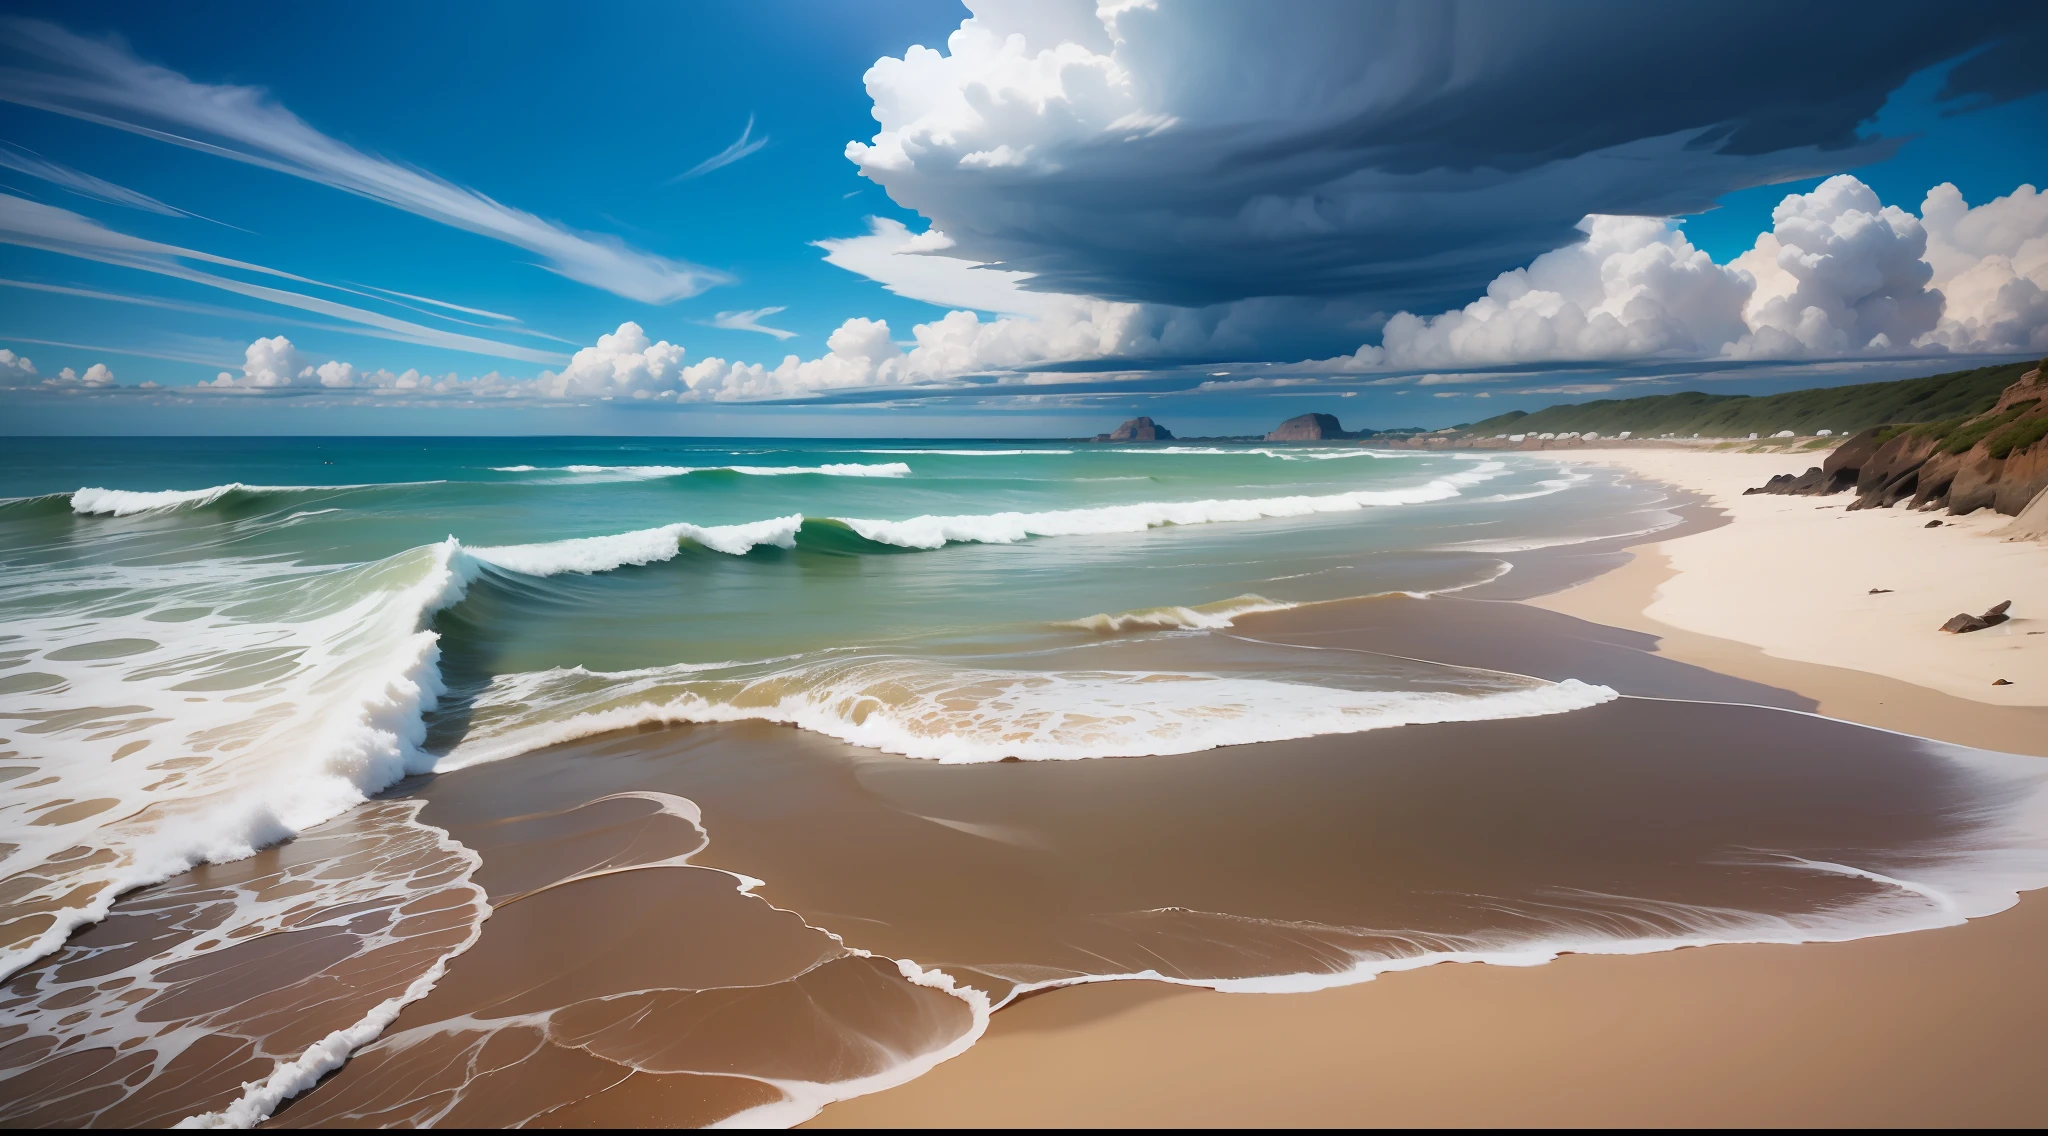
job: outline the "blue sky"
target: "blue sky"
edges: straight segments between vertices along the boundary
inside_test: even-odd
[[[1645,38],[1681,39],[1779,31],[1798,59],[1799,22],[1745,5],[1710,34],[1683,18],[1584,46],[1582,61],[1517,53],[1517,28],[1483,29],[1480,43],[1441,43],[1371,5],[1299,6],[1283,28],[1235,26],[1246,10],[1198,5],[1098,22],[1089,7],[978,5],[974,17],[957,3],[678,5],[218,5],[200,19],[167,5],[9,3],[0,42],[0,186],[16,237],[0,249],[0,341],[18,367],[0,402],[6,432],[1076,434],[1145,412],[1197,433],[1243,432],[1305,409],[1332,409],[1353,425],[1436,425],[1569,398],[1680,389],[1760,390],[1925,373],[2033,351],[2048,327],[2028,306],[2041,210],[2029,199],[1943,229],[1894,218],[1875,252],[1865,231],[1880,202],[1917,214],[1928,189],[1947,181],[1976,207],[2048,177],[2048,95],[1992,65],[2043,20],[1988,18],[1935,35],[1907,8],[1874,11],[1854,42],[1814,55],[1815,85],[1759,78],[1774,60],[1647,64],[1628,55]],[[1736,272],[1788,193],[1809,194],[1785,236],[1872,285]],[[1669,253],[1680,232],[1713,261],[1676,292],[1651,275],[1580,296],[1583,281]],[[1434,49],[1496,62],[1462,89],[1403,88],[1403,61]],[[454,222],[398,192],[347,193],[349,179],[407,178],[458,201]],[[1654,230],[1603,228],[1574,253],[1578,217],[1608,213],[1683,217]],[[1613,78],[1579,97],[1553,91],[1556,67]],[[1473,126],[1502,105],[1526,106],[1535,128]],[[1468,308],[1497,276],[1536,261],[1525,282],[1495,283],[1500,309]],[[832,265],[814,242],[863,237],[843,255],[871,275]],[[393,382],[407,370],[460,380],[438,394]],[[348,157],[306,175],[305,139]],[[1182,80],[1205,73],[1248,93],[1213,97]],[[1607,26],[1622,9],[1577,3],[1565,14]],[[151,84],[171,83],[197,109],[177,118]],[[937,244],[891,252],[928,228]]]

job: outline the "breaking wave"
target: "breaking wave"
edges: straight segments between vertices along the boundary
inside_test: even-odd
[[[908,464],[901,462],[883,463],[829,463],[812,466],[761,466],[741,465],[695,466],[653,465],[588,465],[580,464],[552,467],[525,465],[490,467],[494,472],[517,473],[545,472],[578,475],[605,475],[627,480],[647,480],[703,474],[728,473],[749,476],[786,476],[809,475],[840,477],[903,477],[912,473]]]
[[[1173,755],[1229,746],[1422,724],[1512,718],[1570,712],[1618,698],[1613,689],[1571,680],[1556,683],[1494,672],[1462,672],[1453,684],[1422,675],[1387,680],[1398,689],[1352,689],[1241,675],[1178,671],[1075,668],[1053,670],[893,655],[832,653],[812,659],[732,666],[692,666],[609,673],[570,668],[497,676],[471,706],[470,734],[436,766],[441,772],[480,764],[570,740],[650,724],[762,721],[792,725],[862,747],[950,764]]]
[[[1372,508],[1428,503],[1458,497],[1463,488],[1490,479],[1506,469],[1500,462],[1484,462],[1415,487],[1381,490],[1361,490],[1324,495],[1247,499],[1218,499],[1184,502],[1149,502],[1066,510],[942,516],[929,515],[898,521],[843,517],[842,522],[868,540],[911,548],[934,549],[949,543],[1012,543],[1033,537],[1132,533],[1162,526],[1237,522],[1357,511]]]

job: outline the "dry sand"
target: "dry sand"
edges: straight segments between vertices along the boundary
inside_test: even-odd
[[[1061,989],[1005,1009],[975,1048],[904,1087],[831,1106],[813,1125],[1848,1125],[2040,1125],[2048,1122],[2048,1093],[2038,1073],[2048,1049],[2048,973],[2037,964],[2048,937],[2048,904],[2033,898],[2010,912],[1959,927],[1841,944],[1715,947],[1624,958],[1571,957],[1530,969],[1451,964],[1312,995],[1227,995],[1131,982]],[[1660,654],[1809,695],[1831,716],[2009,751],[2048,755],[2048,635],[2034,604],[2048,578],[2048,546],[2003,543],[1986,535],[2004,519],[1977,517],[1926,530],[1927,514],[1841,511],[1846,499],[1741,497],[1740,489],[1813,463],[1813,456],[1624,451],[1586,455],[1707,496],[1733,524],[1643,548],[1629,565],[1538,603],[1554,611],[1661,635]],[[2010,598],[2021,615],[2002,629],[1954,638],[1932,630],[1949,615]]]
[[[1960,518],[1891,508],[1847,512],[1851,496],[1742,495],[1774,474],[1800,472],[1819,460],[1818,455],[1721,453],[1663,449],[1593,451],[1574,455],[1703,494],[1734,523],[1641,550],[1646,560],[1662,558],[1669,570],[1645,607],[1614,603],[1619,594],[1635,601],[1644,568],[1623,587],[1580,587],[1533,603],[1602,623],[1656,631],[1672,628],[1754,646],[1770,657],[1876,674],[1979,702],[2005,706],[2048,706],[2048,543],[2005,540],[1994,534],[2012,519],[1986,510]],[[2015,601],[2011,621],[1965,636],[1939,633],[1940,624],[1959,612],[1978,613],[2003,600]],[[1675,644],[1667,652],[1684,658],[1689,644]]]

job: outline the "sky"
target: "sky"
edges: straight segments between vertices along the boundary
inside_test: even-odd
[[[170,5],[8,2],[0,8],[0,434],[564,434],[1015,437],[1088,435],[1144,413],[1187,435],[1255,433],[1311,409],[1358,427],[1442,426],[1562,401],[1699,389],[1738,394],[1911,376],[2048,353],[2048,43],[2048,10],[2036,4],[1707,4],[1364,2],[893,3],[213,5],[203,20]]]

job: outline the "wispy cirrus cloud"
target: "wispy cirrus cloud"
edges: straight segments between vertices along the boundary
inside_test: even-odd
[[[275,304],[329,316],[349,323],[353,333],[510,359],[542,363],[563,363],[562,355],[430,327],[299,292],[249,282],[191,268],[185,261],[197,261],[318,287],[334,286],[268,267],[124,234],[74,212],[0,193],[0,242],[131,268],[197,283]]]
[[[518,317],[477,308],[460,305],[446,301],[378,287],[366,284],[361,286],[379,293],[498,321],[516,324],[521,322]]]
[[[740,137],[729,146],[666,182],[671,185],[696,178],[737,162],[765,147],[771,139],[766,136],[759,139],[751,139],[751,132],[755,124],[755,117],[750,114]]]
[[[208,355],[164,349],[127,348],[67,341],[24,337],[0,334],[0,342],[50,346],[127,355],[173,362],[189,363],[212,367],[233,366],[237,361],[220,354]]]
[[[785,311],[785,306],[771,306],[753,310],[726,312],[718,312],[711,320],[703,321],[705,325],[722,329],[755,332],[772,336],[779,340],[794,338],[798,333],[763,325],[758,321]]]
[[[151,196],[49,160],[27,149],[0,142],[0,167],[35,177],[82,196],[109,203],[166,216],[202,218],[197,214],[169,205]]]
[[[139,60],[122,45],[81,37],[45,20],[11,19],[4,22],[5,38],[40,66],[0,68],[0,99],[92,122],[328,185],[456,228],[490,237],[537,254],[541,268],[629,299],[658,304],[695,296],[732,278],[716,270],[633,248],[613,235],[578,232],[422,171],[356,149],[314,129],[260,88],[198,83],[175,71]]]

